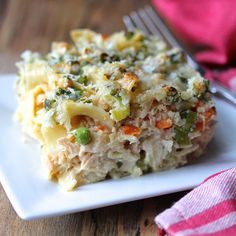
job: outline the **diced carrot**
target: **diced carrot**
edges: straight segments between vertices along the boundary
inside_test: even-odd
[[[197,108],[202,106],[203,104],[203,102],[199,100],[198,102],[197,100],[196,106]]]
[[[204,126],[203,128],[203,123],[204,122],[200,121],[198,123],[197,121],[196,127],[197,131],[201,131],[199,132],[203,131]]]
[[[84,54],[88,54],[91,53],[91,49],[89,48],[84,48]]]
[[[102,125],[99,125],[97,126],[97,130],[103,131],[107,131],[108,129],[106,126],[101,124]]]
[[[201,132],[204,130],[204,126],[207,124],[216,113],[216,111],[215,107],[210,108],[208,111],[207,110],[204,114],[205,118],[205,125],[204,125],[203,121],[198,121],[196,125],[196,129]]]
[[[196,106],[195,104],[195,108],[194,106],[191,110],[195,112],[197,112],[197,109],[202,106],[203,106],[203,102],[201,101],[197,101]]]
[[[70,142],[75,143],[75,136],[73,135],[69,136],[68,138]]]
[[[172,127],[172,120],[169,118],[165,119],[163,119],[159,121],[156,121],[155,126],[160,129],[167,129]]]
[[[72,129],[74,129],[78,127],[78,126],[82,124],[86,124],[86,120],[85,116],[81,115],[77,115],[71,118],[71,123]]]
[[[215,107],[210,108],[208,111],[205,112],[205,117],[207,123],[216,113],[216,111]]]
[[[128,135],[139,136],[141,133],[141,129],[135,126],[130,125],[126,125],[122,127],[122,129],[124,133],[124,134]]]
[[[137,87],[138,83],[139,83],[139,79],[137,75],[131,72],[127,72],[123,75],[125,76],[121,79],[117,80],[117,82],[121,84],[122,87],[130,91],[132,91],[133,88]]]
[[[58,87],[63,88],[72,87],[73,85],[73,84],[72,80],[68,80],[64,81],[63,78],[59,78],[57,81],[57,83]]]
[[[73,84],[72,80],[67,80],[67,84],[66,87],[72,87],[73,85]]]
[[[105,80],[109,80],[109,75],[105,74],[103,76],[104,81]]]
[[[69,48],[69,44],[65,42],[54,42],[52,45],[52,50],[58,52],[64,52]]]
[[[109,37],[110,36],[106,34],[102,34],[102,38],[103,40],[107,40]]]

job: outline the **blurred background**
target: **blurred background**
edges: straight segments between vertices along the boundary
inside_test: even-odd
[[[119,31],[125,29],[122,20],[122,16],[127,14],[131,11],[151,2],[148,0],[71,0],[67,1],[63,0],[0,0],[0,73],[7,73],[16,71],[14,64],[19,59],[19,55],[23,50],[28,49],[35,51],[45,52],[49,50],[50,45],[52,41],[69,40],[69,30],[76,28],[90,28],[96,31],[109,34],[115,31]]]

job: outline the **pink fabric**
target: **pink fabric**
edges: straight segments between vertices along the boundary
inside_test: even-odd
[[[199,186],[189,193],[169,209],[166,210],[162,213],[155,217],[155,221],[159,227],[158,231],[159,235],[164,235],[166,234],[170,236],[174,235],[177,236],[201,236],[221,236],[219,235],[236,236],[236,168],[233,168],[226,171],[222,171],[209,177]]]
[[[203,0],[199,1],[193,0],[153,0],[153,4],[174,30],[179,37],[186,42],[191,43],[199,48],[199,52],[195,54],[195,58],[208,69],[207,77],[219,80],[228,87],[229,87],[236,92],[236,16],[235,12],[236,6],[236,0]],[[213,68],[220,68],[220,72],[216,73],[210,69]]]

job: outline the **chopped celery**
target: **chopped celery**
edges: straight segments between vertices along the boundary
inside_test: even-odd
[[[111,106],[115,106],[119,104],[120,102],[120,98],[118,98],[110,94],[108,94],[104,96],[104,99],[106,102],[107,103]]]
[[[190,110],[187,115],[186,120],[186,122],[184,128],[186,131],[191,131],[191,128],[195,123],[197,119],[197,113]]]
[[[186,145],[190,144],[190,141],[188,136],[188,132],[182,128],[177,126],[175,128],[175,140],[176,140],[178,144],[182,145]]]
[[[129,116],[130,112],[130,106],[129,104],[123,105],[122,102],[121,97],[113,96],[109,94],[104,97],[106,101],[113,109],[111,111],[112,118],[116,121],[120,121],[124,119],[128,116]]]
[[[124,119],[128,116],[129,116],[130,112],[130,108],[129,104],[125,105],[123,105],[120,103],[118,107],[114,109],[111,110],[111,112],[112,116],[115,121],[120,121]]]

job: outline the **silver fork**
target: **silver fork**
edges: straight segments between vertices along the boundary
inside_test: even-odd
[[[128,15],[123,17],[123,21],[128,31],[133,31],[138,28],[146,34],[157,35],[161,39],[165,41],[172,47],[176,47],[180,48],[185,51],[189,64],[193,66],[200,73],[204,76],[204,69],[193,59],[189,53],[187,53],[179,43],[167,26],[165,24],[158,14],[151,6],[148,5],[141,9],[132,12]],[[236,106],[236,95],[217,82],[213,81],[211,84],[211,93],[216,96],[224,99],[232,104]]]

